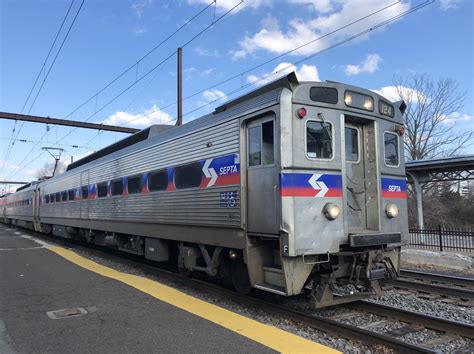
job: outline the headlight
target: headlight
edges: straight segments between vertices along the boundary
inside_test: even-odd
[[[340,212],[341,211],[339,206],[335,204],[329,203],[328,203],[324,206],[323,211],[323,212],[327,219],[332,220],[336,219],[339,216]]]
[[[397,217],[399,213],[399,209],[398,209],[397,205],[393,204],[388,204],[385,209],[386,214],[388,218],[395,218]]]

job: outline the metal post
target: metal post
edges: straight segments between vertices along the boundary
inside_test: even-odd
[[[418,181],[418,179],[414,176],[416,178],[413,178],[416,195],[418,222],[419,228],[424,229],[423,209],[422,200],[422,190],[421,185]]]
[[[439,223],[438,228],[439,240],[440,252],[443,252],[442,234],[442,228],[440,224]]]
[[[178,48],[177,53],[177,107],[177,120],[176,125],[181,127],[182,123],[182,48]]]

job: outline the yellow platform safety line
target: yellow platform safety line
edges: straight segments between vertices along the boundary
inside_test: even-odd
[[[269,325],[264,324],[215,305],[191,296],[155,281],[138,276],[120,272],[102,265],[78,255],[74,252],[57,246],[48,246],[49,249],[67,260],[83,268],[106,277],[119,281],[171,305],[219,325],[227,329],[277,351],[285,353],[340,353],[336,350]]]

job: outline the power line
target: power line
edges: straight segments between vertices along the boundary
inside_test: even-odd
[[[173,51],[164,59],[143,75],[128,86],[88,117],[85,121],[86,122],[107,107],[117,99],[132,88],[139,82],[149,75],[159,67],[166,62],[176,55],[176,51]],[[211,28],[217,23],[227,16],[228,14],[232,12],[243,3],[243,0],[241,1],[222,15],[216,19],[215,19],[207,26],[200,31],[190,39],[179,47],[183,48],[187,46]],[[74,132],[77,128],[72,129],[72,130],[59,140],[60,141],[64,140],[68,136]]]
[[[334,44],[320,51],[305,57],[285,67],[266,76],[233,90],[224,97],[220,97],[214,100],[185,113],[183,116],[186,116],[212,104],[222,100],[227,97],[256,84],[256,83],[267,80],[271,77],[278,75],[295,66],[312,58],[353,40],[398,20],[399,19],[419,10],[435,2],[433,0],[426,0],[426,1],[410,9],[381,22],[371,27]]]
[[[35,88],[40,76],[44,69],[51,53],[53,48],[55,45],[61,31],[73,5],[74,1],[75,0],[72,0],[62,21],[60,26],[50,47],[47,55],[43,62],[42,66],[37,75],[35,80],[23,105],[20,112],[22,113],[23,112],[26,105],[29,100],[34,89]]]
[[[138,68],[138,64],[140,63],[178,33],[184,28],[190,24],[210,7],[216,4],[216,0],[213,0],[207,5],[190,18],[184,22],[184,24],[179,27],[151,49],[133,64],[119,74],[99,90],[75,108],[68,114],[63,118],[68,118],[85,105],[91,101],[108,88],[133,69]]]
[[[174,56],[177,53],[174,51],[146,73],[139,78],[138,78],[131,84],[97,110],[87,118],[84,122],[86,122],[96,115],[98,113],[104,109],[143,79],[149,75],[159,67]],[[187,41],[181,46],[183,48],[191,43],[215,25],[241,5],[244,1],[242,0],[226,12],[216,19],[215,17],[212,22]],[[65,135],[61,139],[56,142],[56,144],[64,140],[68,136],[74,132],[78,128],[73,128]],[[36,146],[35,145],[31,151],[27,154],[20,164],[21,165],[29,156]],[[41,152],[34,160],[40,157],[44,152]],[[44,133],[40,139],[40,143],[45,135]],[[210,5],[216,2],[214,1]],[[135,68],[135,65],[131,66]],[[95,95],[90,97],[95,97]]]
[[[82,0],[82,1],[73,19],[72,23],[71,23],[65,36],[50,66],[34,99],[28,111],[28,113],[30,113],[48,77],[61,51],[69,35],[71,30],[74,25],[79,14],[82,8],[85,1],[86,0]]]
[[[21,109],[21,114],[26,106],[26,105],[29,100],[34,89],[35,88],[40,76],[44,69],[51,53],[55,45],[61,31],[73,5],[74,0],[72,0],[62,21],[59,29],[56,34],[54,39],[50,47],[47,55],[44,61],[40,70],[37,75],[35,80],[23,105]],[[5,155],[4,162],[2,165],[2,173],[4,166],[7,162],[13,146],[16,139],[14,139],[16,124],[17,126],[17,121],[15,121],[14,126],[10,140],[8,144],[7,150]],[[19,130],[20,131],[25,123],[23,122]],[[18,138],[18,133],[17,136]]]
[[[408,10],[398,14],[373,26],[370,27],[332,45],[320,51],[305,57],[291,64],[286,67],[238,88],[227,94],[229,96],[256,84],[273,76],[278,75],[282,72],[286,71],[287,69],[297,65],[316,56],[326,52],[355,39],[396,21],[399,19],[417,11],[433,3],[435,0],[428,0]],[[188,115],[223,99],[225,97],[221,97],[214,100],[185,113],[184,116]],[[58,143],[64,139],[71,132],[57,142]]]
[[[386,10],[387,9],[401,2],[402,1],[397,1],[380,9],[351,22],[325,34],[317,37],[305,43],[261,63],[223,80],[206,88],[200,90],[182,99],[182,101],[188,100],[208,90],[212,89],[241,77],[249,73],[274,61],[292,53],[334,34],[351,26],[368,18]],[[127,124],[144,117],[175,105],[179,102],[176,101],[166,105],[150,112],[146,114],[132,119],[126,122]]]
[[[78,110],[93,99],[98,97],[98,95],[104,91],[131,70],[136,67],[138,68],[138,64],[155,51],[175,35],[181,30],[188,25],[214,4],[215,5],[216,0],[213,0],[206,6],[189,19],[185,21],[185,23],[159,43],[156,45],[132,65],[126,69],[88,99],[75,108],[72,112],[65,116],[64,118],[70,117]],[[123,94],[149,74],[150,71],[138,80],[136,79],[134,83],[128,87],[103,106],[102,106],[100,110],[95,110],[94,114],[88,117],[85,121],[87,121],[103,109],[114,101]],[[157,68],[173,56],[170,55],[152,69],[151,72]],[[71,129],[69,133],[61,139],[61,141],[71,134],[76,129]],[[34,148],[27,154],[26,158],[32,151],[36,147],[32,147]],[[40,140],[40,142],[44,138],[44,134]],[[173,51],[173,55],[175,54]]]

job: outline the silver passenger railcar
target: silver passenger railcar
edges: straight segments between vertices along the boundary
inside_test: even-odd
[[[294,73],[219,107],[211,114],[181,126],[153,126],[69,165],[67,172],[42,182],[36,182],[0,199],[2,221],[63,237],[81,237],[92,243],[116,248],[158,261],[174,261],[183,273],[201,271],[215,277],[231,279],[237,290],[247,292],[254,288],[288,296],[310,291],[315,306],[322,307],[380,294],[380,282],[388,277],[396,276],[399,268],[400,249],[408,234],[407,225],[406,184],[403,155],[403,102],[391,103],[374,92],[335,82],[298,82]]]

